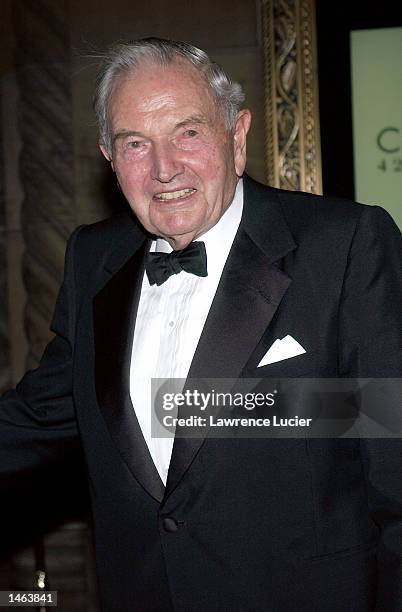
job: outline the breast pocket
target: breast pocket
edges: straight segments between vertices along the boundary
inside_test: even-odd
[[[307,377],[313,377],[317,375],[317,364],[316,362],[317,356],[316,352],[310,352],[292,357],[267,365],[250,369],[245,374],[246,377],[277,378]]]

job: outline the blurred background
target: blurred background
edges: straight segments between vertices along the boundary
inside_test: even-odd
[[[111,43],[150,35],[185,40],[205,49],[246,90],[246,104],[253,112],[253,124],[249,139],[247,171],[255,178],[276,187],[305,190],[383,204],[402,227],[402,18],[397,3],[384,1],[369,9],[363,1],[329,3],[324,0],[152,0],[146,2],[123,0],[0,0],[0,391],[14,386],[25,370],[36,366],[50,337],[49,324],[62,274],[66,239],[77,225],[103,219],[126,205],[109,168],[99,152],[91,99],[100,53]],[[2,530],[9,534],[0,544],[0,590],[48,587],[59,591],[59,611],[95,611],[99,609],[85,476],[85,468],[80,459],[40,474],[30,485],[14,482],[11,492],[2,498]]]

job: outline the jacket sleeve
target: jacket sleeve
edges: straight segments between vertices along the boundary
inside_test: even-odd
[[[400,232],[388,214],[380,207],[364,207],[350,250],[339,317],[339,342],[340,356],[339,371],[342,376],[361,378],[387,378],[400,379],[397,383],[399,388],[402,377],[402,241]],[[400,431],[395,438],[369,438],[360,440],[363,466],[366,479],[367,495],[370,512],[379,534],[377,593],[377,612],[396,612],[402,610],[402,440]],[[378,405],[379,412],[384,407]]]
[[[49,462],[65,457],[67,453],[76,449],[78,445],[77,429],[72,394],[72,367],[74,347],[75,311],[74,247],[80,228],[76,229],[69,240],[66,251],[64,280],[58,296],[51,328],[55,335],[45,350],[38,368],[27,373],[14,390],[7,392],[0,400],[0,478],[2,485],[11,479],[27,474]]]

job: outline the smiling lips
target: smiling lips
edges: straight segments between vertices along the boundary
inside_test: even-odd
[[[177,191],[167,192],[162,192],[154,195],[154,199],[161,201],[176,200],[191,195],[196,192],[196,189],[190,188],[186,188]]]

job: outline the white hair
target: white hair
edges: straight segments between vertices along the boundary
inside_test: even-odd
[[[245,98],[240,84],[232,81],[218,64],[214,63],[203,50],[187,43],[152,37],[141,39],[128,43],[113,45],[103,57],[103,61],[98,75],[94,100],[94,108],[98,124],[101,143],[111,155],[111,137],[108,120],[108,106],[115,88],[122,75],[130,72],[140,67],[142,63],[151,61],[160,65],[168,65],[180,59],[185,59],[197,68],[203,76],[217,105],[222,109],[227,129],[233,129],[235,122],[236,116]]]

